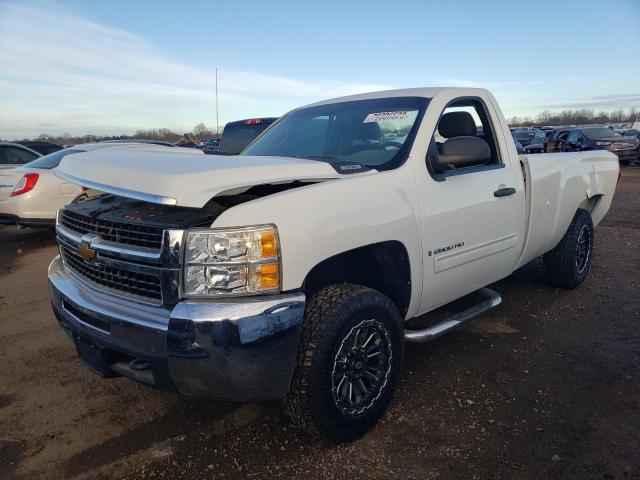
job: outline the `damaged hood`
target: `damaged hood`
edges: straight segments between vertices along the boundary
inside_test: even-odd
[[[334,168],[326,162],[284,157],[221,156],[173,152],[171,148],[128,149],[107,148],[66,156],[54,174],[66,180],[88,188],[136,199],[162,204],[201,208],[212,198],[224,192],[236,193],[254,185],[294,181],[320,181],[341,177]]]

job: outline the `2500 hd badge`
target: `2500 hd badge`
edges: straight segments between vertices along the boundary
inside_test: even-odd
[[[463,247],[464,246],[464,242],[458,242],[460,243],[453,244],[445,247],[441,247],[434,250],[429,250],[428,252],[428,256],[437,255],[437,254],[452,250]]]

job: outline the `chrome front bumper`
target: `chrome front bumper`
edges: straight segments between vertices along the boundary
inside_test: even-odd
[[[88,367],[104,376],[125,376],[155,387],[200,397],[234,400],[264,400],[281,398],[289,389],[299,342],[304,312],[305,296],[301,293],[211,301],[181,301],[171,309],[120,297],[99,290],[68,273],[58,255],[49,266],[49,286],[53,310],[61,326],[73,340],[80,356]]]

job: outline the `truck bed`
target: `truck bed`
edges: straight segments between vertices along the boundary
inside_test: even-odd
[[[618,178],[618,158],[612,153],[605,151],[586,151],[588,152],[547,153],[519,156],[525,180],[526,198],[526,240],[521,257],[518,263],[518,268],[555,247],[559,242],[569,226],[575,213],[575,203],[591,212],[594,226],[598,224],[607,212],[611,204],[612,196],[603,192],[613,192]]]

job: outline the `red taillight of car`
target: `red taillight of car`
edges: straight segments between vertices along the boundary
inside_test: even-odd
[[[10,196],[13,197],[26,193],[32,190],[35,186],[39,178],[39,174],[35,173],[26,173],[20,180],[16,185]]]
[[[264,123],[265,122],[261,119],[249,119],[244,122],[246,126],[247,125],[259,125]]]

